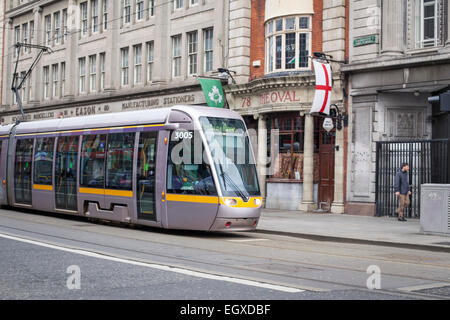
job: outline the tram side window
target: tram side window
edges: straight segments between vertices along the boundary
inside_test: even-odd
[[[82,144],[81,165],[81,170],[80,185],[87,187],[104,188],[104,166],[105,158],[106,138],[106,134],[100,134],[98,135],[87,135],[83,136]]]
[[[186,194],[213,195],[217,195],[217,192],[212,175],[211,167],[203,160],[203,147],[201,141],[195,143],[194,134],[181,134],[175,131],[171,135],[171,139],[169,147],[167,174],[167,193]]]
[[[127,190],[131,190],[132,186],[133,155],[134,149],[135,133],[116,133],[108,135],[107,162],[106,187],[107,188]]]
[[[40,138],[36,140],[36,149],[34,157],[34,184],[45,185],[52,185],[52,170],[53,158],[54,144],[55,138]]]

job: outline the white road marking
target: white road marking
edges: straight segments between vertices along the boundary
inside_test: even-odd
[[[245,242],[260,241],[267,241],[270,239],[239,239],[235,240],[228,240],[226,241],[235,242]]]
[[[223,281],[257,287],[274,290],[291,293],[298,293],[306,291],[296,288],[278,285],[231,277],[217,275],[185,269],[157,264],[140,262],[121,258],[114,257],[78,249],[74,249],[46,243],[34,240],[27,239],[0,233],[0,237],[3,238],[13,240],[44,247],[58,250],[106,260],[139,266],[157,269],[160,270],[173,272],[186,275],[213,280]]]

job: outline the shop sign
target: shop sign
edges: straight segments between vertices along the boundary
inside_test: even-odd
[[[330,132],[334,127],[333,121],[332,118],[325,118],[323,124],[323,128],[328,132]]]
[[[61,109],[50,111],[30,113],[25,114],[25,121],[33,121],[49,119],[53,119],[85,116],[115,112],[139,110],[145,110],[157,108],[168,107],[178,104],[205,104],[205,99],[201,91],[175,95],[168,95],[135,100],[116,101],[105,104],[90,105],[68,108]],[[22,116],[18,115],[11,116],[5,116],[1,118],[1,125],[10,124],[22,119]]]
[[[241,98],[240,107],[241,109],[248,108],[252,108],[260,106],[270,105],[285,104],[294,104],[298,105],[301,101],[301,91],[297,90],[290,90],[286,91],[280,90],[275,91],[271,91],[263,93],[259,95],[249,96]]]

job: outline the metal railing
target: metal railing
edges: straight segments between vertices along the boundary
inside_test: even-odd
[[[409,174],[409,182],[412,190],[411,203],[407,210],[406,217],[413,218],[420,218],[420,198],[421,184],[428,183],[448,183],[449,139],[440,139],[438,140],[387,141],[377,142],[376,149],[376,216],[397,216],[396,210],[398,205],[398,201],[394,191],[394,182],[395,176],[402,163],[408,163],[410,167]]]

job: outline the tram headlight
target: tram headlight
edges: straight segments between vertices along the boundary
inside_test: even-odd
[[[256,206],[260,206],[262,203],[261,199],[257,198],[255,198],[254,201],[254,205]]]
[[[228,199],[224,199],[226,200],[224,201],[226,205],[232,207],[237,205],[237,200],[232,198],[226,198]]]

